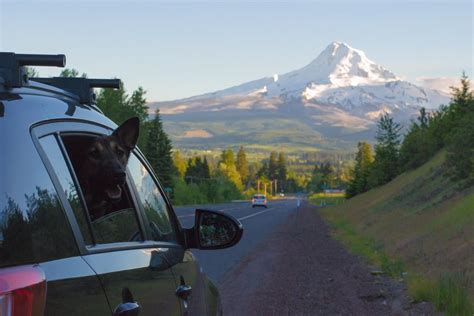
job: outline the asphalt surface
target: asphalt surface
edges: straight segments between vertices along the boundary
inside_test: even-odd
[[[268,201],[268,208],[258,207],[252,209],[251,202],[237,202],[222,204],[205,205],[178,207],[174,209],[183,227],[188,228],[194,226],[194,213],[196,208],[222,211],[233,216],[242,222],[244,228],[244,232],[241,240],[238,244],[231,248],[219,250],[206,251],[196,250],[193,251],[207,275],[217,284],[219,284],[223,275],[239,263],[266,237],[273,232],[283,223],[287,220],[288,216],[296,211],[297,201],[295,198]]]

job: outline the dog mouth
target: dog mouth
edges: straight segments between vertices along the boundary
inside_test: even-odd
[[[114,201],[120,200],[122,194],[122,190],[119,184],[116,184],[104,190],[107,197],[109,200]]]

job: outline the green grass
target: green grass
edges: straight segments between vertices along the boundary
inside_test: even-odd
[[[380,268],[383,273],[394,278],[401,278],[406,270],[404,263],[399,260],[395,260],[389,257],[385,252],[382,246],[372,239],[361,235],[357,233],[348,221],[336,216],[329,211],[321,211],[323,216],[334,230],[336,239],[340,240],[349,250],[351,252],[362,256],[367,262]]]
[[[340,240],[351,252],[362,256],[367,262],[380,268],[383,273],[388,276],[395,279],[406,279],[409,293],[416,302],[431,301],[439,311],[444,311],[446,315],[463,315],[470,316],[474,314],[474,307],[466,290],[469,280],[462,274],[444,273],[436,282],[426,278],[415,273],[407,272],[407,268],[404,262],[400,259],[392,258],[386,253],[381,245],[377,244],[375,240],[363,236],[357,233],[348,221],[341,218],[327,210],[322,211],[323,216],[334,230],[336,239]]]
[[[474,187],[460,190],[458,184],[451,181],[444,173],[445,152],[440,152],[436,157],[418,169],[400,175],[390,183],[355,197],[342,204],[321,209],[321,214],[334,227],[336,236],[344,242],[350,250],[362,255],[389,275],[398,278],[404,272],[408,271],[404,278],[407,282],[410,293],[416,301],[432,301],[438,309],[443,310],[449,315],[473,315],[474,289],[474,230]]]
[[[467,279],[461,274],[444,274],[439,279],[433,292],[433,300],[437,309],[445,311],[447,315],[464,315],[469,316],[474,315],[474,307],[465,289]]]
[[[346,199],[345,198],[345,194],[343,193],[315,193],[313,194],[308,197],[309,201],[315,205],[320,206],[325,206],[338,205],[344,203]]]

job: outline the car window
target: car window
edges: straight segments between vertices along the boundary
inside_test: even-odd
[[[56,138],[53,134],[40,139],[40,143],[44,151],[46,152],[50,162],[53,167],[59,181],[73,211],[83,237],[86,244],[92,244],[92,237],[88,226],[86,214],[80,199],[74,182],[71,173],[65,160],[65,156],[63,154]]]
[[[81,192],[87,216],[86,219],[90,222],[90,226],[92,230],[92,241],[85,240],[86,244],[105,244],[109,243],[143,241],[143,239],[135,207],[132,200],[130,190],[127,184],[114,185],[114,190],[119,193],[117,198],[113,200],[107,199],[104,194],[104,188],[100,186],[96,179],[93,181],[84,181],[84,175],[92,172],[90,166],[85,165],[86,157],[90,146],[97,136],[72,134],[62,134],[60,138],[64,145],[66,152],[72,166],[73,174],[77,180],[73,183],[77,191]],[[72,176],[56,170],[56,166],[52,166],[61,178],[61,183],[67,187],[71,183],[63,179]],[[94,175],[100,174],[100,168],[94,171]],[[89,229],[82,225],[81,230]],[[87,234],[83,230],[83,236]]]
[[[170,215],[170,211],[163,196],[161,191],[145,165],[133,154],[130,157],[128,167],[134,183],[137,189],[142,205],[149,223],[149,227],[147,228],[154,240],[161,241],[176,241],[176,231]]]
[[[59,259],[78,255],[78,249],[70,226],[63,210],[57,193],[42,161],[35,147],[22,142],[13,152],[21,151],[22,156],[12,156],[9,150],[1,152],[5,162],[10,166],[1,177],[7,180],[6,185],[0,187],[0,267]]]

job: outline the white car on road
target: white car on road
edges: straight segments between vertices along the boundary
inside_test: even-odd
[[[261,194],[255,194],[252,199],[252,206],[253,208],[257,206],[262,206],[266,208],[267,208],[267,199],[265,195]]]

